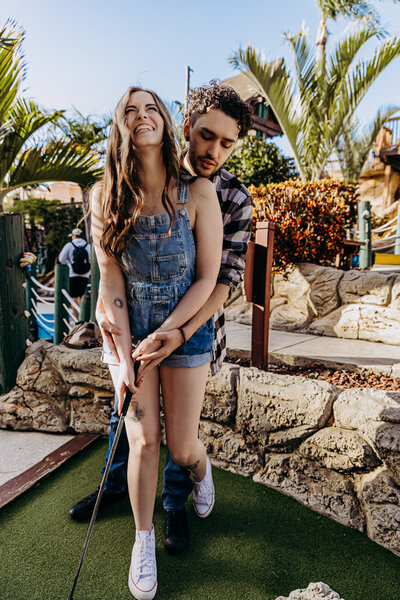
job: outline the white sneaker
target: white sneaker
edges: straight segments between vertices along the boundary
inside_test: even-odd
[[[136,530],[136,537],[132,552],[132,556],[128,583],[131,594],[138,600],[154,599],[157,589],[157,572],[155,552],[155,542],[154,527],[153,525],[150,534],[147,530],[141,531]]]
[[[199,482],[194,481],[193,499],[195,513],[201,518],[206,518],[212,511],[215,501],[215,493],[212,475],[211,463],[207,456],[207,461],[206,474],[203,480]]]

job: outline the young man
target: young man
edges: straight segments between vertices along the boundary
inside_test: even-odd
[[[232,152],[238,138],[246,135],[251,123],[250,110],[233,89],[212,81],[209,86],[196,89],[191,95],[188,113],[184,126],[184,133],[189,145],[182,158],[182,165],[186,177],[201,176],[209,178],[216,188],[223,217],[224,231],[223,248],[220,272],[215,289],[204,306],[183,328],[185,336],[188,340],[200,326],[213,316],[215,328],[213,359],[210,366],[212,374],[218,373],[226,353],[223,304],[242,279],[248,242],[250,238],[252,203],[250,194],[240,181],[222,168]],[[163,504],[164,508],[164,546],[171,554],[177,554],[185,548],[189,537],[185,505],[193,486],[189,471],[176,465],[168,452],[164,474]],[[125,434],[121,436],[105,489],[100,508],[113,503],[125,495],[127,491],[126,470],[128,454],[128,444]],[[140,371],[142,376],[182,344],[183,333],[179,329],[153,335],[163,343],[158,351],[146,356]],[[74,520],[85,520],[90,518],[97,497],[97,490],[70,508],[69,515]],[[113,324],[109,323],[99,305],[96,316],[107,345],[115,355],[115,364],[119,364],[112,336],[121,333]],[[204,518],[212,511],[211,499],[206,496],[196,504],[196,514]],[[117,401],[110,422],[110,439],[107,460],[114,437],[119,418]],[[141,354],[139,349],[133,356]]]
[[[79,228],[74,228],[71,234],[71,241],[64,245],[58,257],[59,264],[69,266],[69,278],[70,294],[74,301],[80,306],[81,300],[89,280],[90,274],[90,245],[83,237],[83,231]],[[80,316],[76,314],[77,319]]]

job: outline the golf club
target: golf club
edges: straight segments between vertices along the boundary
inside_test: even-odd
[[[127,388],[116,432],[107,463],[99,489],[86,537],[77,570],[74,582],[68,600],[74,600],[73,597],[79,575],[89,542],[96,517],[103,493],[105,485],[114,456],[115,452],[120,436],[129,405],[132,397],[132,392]],[[136,361],[134,362],[135,384],[140,362]]]

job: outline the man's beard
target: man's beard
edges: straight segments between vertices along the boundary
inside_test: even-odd
[[[217,170],[219,165],[214,165],[215,161],[205,156],[196,156],[194,152],[189,152],[189,160],[192,167],[197,176],[211,177]],[[209,167],[204,167],[200,164],[202,159],[209,161],[214,164]]]

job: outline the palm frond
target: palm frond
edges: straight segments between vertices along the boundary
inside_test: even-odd
[[[353,119],[348,126],[343,131],[339,139],[336,147],[336,151],[345,181],[354,181],[358,180],[369,153],[375,141],[378,134],[388,119],[398,112],[399,107],[393,106],[380,108],[373,121],[365,131],[359,132],[359,124],[357,119]]]
[[[272,108],[277,119],[291,146],[299,172],[303,173],[303,162],[298,150],[298,138],[300,130],[300,120],[297,111],[294,97],[295,81],[287,72],[283,59],[268,62],[261,57],[253,47],[249,46],[245,49],[241,48],[230,57],[231,64],[248,76],[254,87],[255,92],[263,97]]]
[[[332,137],[335,138],[335,144],[342,129],[350,121],[351,117],[361,101],[376,79],[391,62],[400,56],[400,37],[387,39],[375,52],[373,58],[360,60],[355,66],[353,70],[346,78],[341,95],[336,104],[336,109],[332,124]]]
[[[35,133],[45,125],[51,122],[56,122],[62,114],[62,111],[45,112],[35,103],[31,100],[27,100],[19,98],[10,110],[8,114],[8,120],[4,123],[0,137],[0,182],[2,182],[23,147]]]
[[[16,98],[20,84],[24,77],[25,73],[25,65],[22,55],[16,51],[22,42],[23,34],[19,32],[13,32],[9,34],[10,45],[0,46],[0,125],[3,123]]]
[[[9,171],[6,183],[1,191],[0,196],[4,195],[13,189],[55,181],[71,181],[83,186],[91,185],[102,176],[102,169],[98,168],[98,156],[83,149],[73,142],[60,142],[50,144],[45,148],[37,147],[29,148],[22,152]]]

